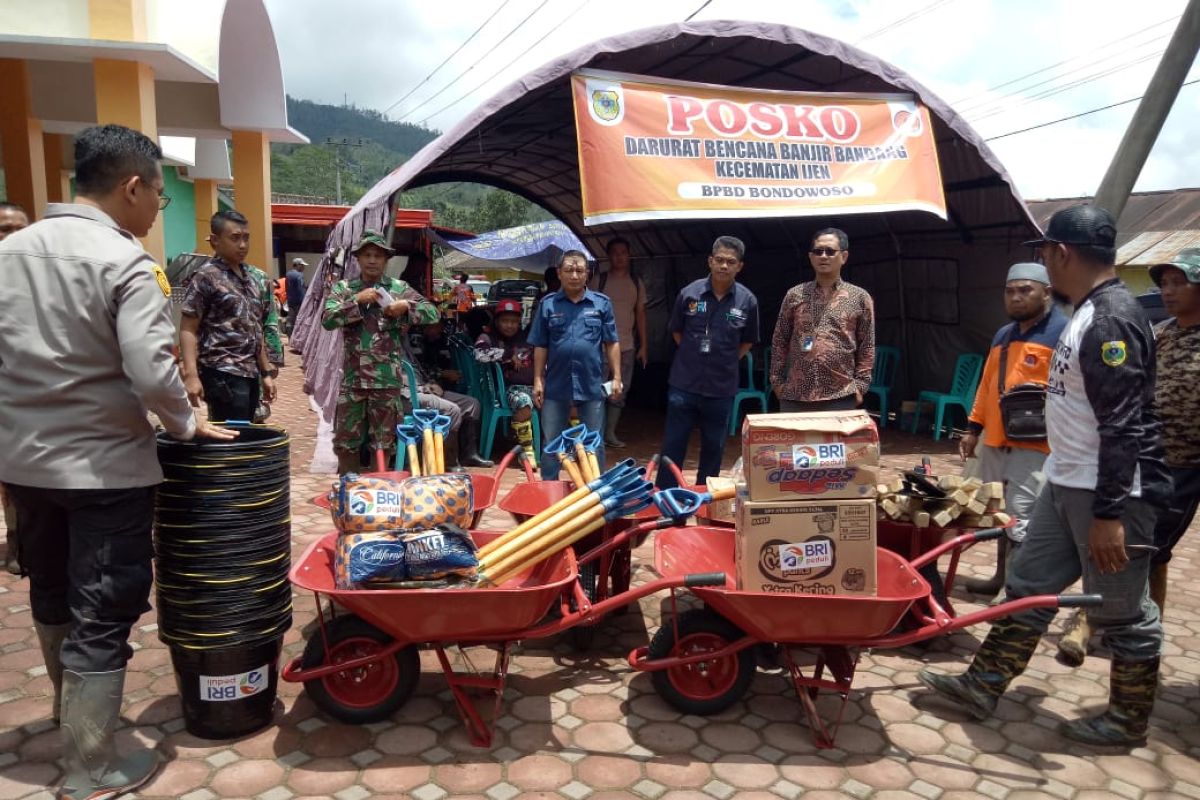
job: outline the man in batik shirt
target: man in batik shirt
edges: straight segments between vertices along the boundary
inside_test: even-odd
[[[361,468],[360,449],[365,437],[372,448],[384,450],[390,460],[396,446],[396,426],[401,406],[402,370],[404,339],[411,324],[431,324],[440,318],[436,307],[403,281],[385,275],[387,261],[395,253],[387,240],[375,231],[365,230],[353,252],[361,269],[360,278],[339,281],[333,286],[324,308],[322,324],[327,329],[343,328],[343,377],[336,408],[333,445],[338,461],[338,473],[355,472]]]
[[[841,272],[848,258],[848,236],[840,229],[828,228],[816,232],[808,255],[816,280],[794,286],[784,297],[773,336],[770,378],[783,412],[805,412],[854,409],[860,405],[870,384],[875,352],[875,324],[872,298],[865,290],[841,279]]]

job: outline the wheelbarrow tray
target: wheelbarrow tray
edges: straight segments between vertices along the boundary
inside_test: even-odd
[[[332,531],[310,546],[294,565],[290,577],[294,585],[326,596],[351,613],[369,622],[398,641],[407,643],[466,642],[478,639],[494,640],[532,628],[547,615],[565,589],[576,579],[577,570],[573,555],[569,548],[519,574],[498,587],[475,588],[403,589],[339,589],[334,581],[334,557],[338,533]],[[495,531],[471,530],[475,544],[481,546],[503,534]]]
[[[838,595],[832,596],[795,594],[784,592],[755,592],[736,589],[736,531],[721,527],[692,526],[668,528],[657,532],[655,551],[655,568],[663,578],[694,573],[724,572],[727,578],[725,587],[697,587],[692,590],[705,604],[756,639],[765,642],[824,645],[839,644],[869,646],[872,640],[884,636],[893,630],[914,603],[929,594],[930,586],[903,558],[885,549],[877,549],[877,596]]]
[[[500,509],[512,514],[519,523],[537,515],[563,499],[573,491],[573,484],[564,480],[539,480],[517,483],[497,504]]]

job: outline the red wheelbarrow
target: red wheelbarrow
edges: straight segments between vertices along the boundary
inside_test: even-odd
[[[478,525],[483,513],[495,503],[501,478],[520,448],[508,452],[496,466],[492,474],[469,473],[473,489],[474,507],[472,526]],[[376,477],[394,480],[401,480],[412,476],[407,471],[388,471],[380,469],[375,472],[364,474],[370,477]],[[329,492],[312,497],[311,503],[326,509],[330,508]],[[377,451],[378,460],[377,467],[382,466],[382,453]]]
[[[910,562],[887,549],[877,548],[877,596],[817,596],[736,590],[732,577],[719,587],[697,587],[692,590],[707,607],[678,612],[672,590],[669,620],[665,620],[648,646],[635,649],[627,658],[633,669],[652,672],[653,687],[666,702],[685,714],[712,715],[728,707],[745,693],[756,671],[755,644],[803,645],[818,651],[810,675],[794,662],[789,646],[782,648],[785,661],[818,747],[832,748],[852,683],[861,648],[895,648],[1031,608],[1094,606],[1102,602],[1098,595],[1047,595],[1023,598],[955,617],[940,606],[918,570],[944,554],[1003,534],[1002,529],[964,534],[932,548]],[[661,577],[679,577],[688,571],[735,574],[735,532],[729,529],[697,526],[669,528],[657,534],[654,563]],[[822,719],[815,702],[820,690],[836,691],[843,699],[833,720]],[[909,614],[918,624],[905,632],[895,631],[899,622]]]
[[[510,645],[517,640],[545,638],[599,618],[619,606],[661,590],[686,586],[725,584],[725,575],[677,576],[646,583],[620,596],[593,605],[578,584],[575,556],[569,548],[493,588],[396,589],[344,590],[336,588],[334,573],[335,533],[330,533],[310,546],[291,569],[292,585],[313,592],[317,605],[318,634],[308,640],[303,655],[287,664],[280,674],[285,681],[304,683],[305,690],[319,708],[340,721],[362,724],[386,719],[410,697],[420,676],[419,646],[434,649],[472,743],[484,747],[491,745],[493,721],[497,718],[506,682]],[[464,652],[470,672],[455,671],[446,649],[486,644],[497,651],[491,672],[476,671]],[[471,689],[493,695],[492,717],[486,720],[472,700]],[[502,533],[477,530],[471,532],[476,545],[484,545]],[[604,546],[618,546],[636,531],[631,529]],[[674,524],[670,519],[645,523],[647,530]]]

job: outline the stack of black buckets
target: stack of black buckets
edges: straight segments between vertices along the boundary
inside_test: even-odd
[[[157,448],[165,479],[157,494],[155,537],[157,604],[160,639],[170,647],[188,733],[210,739],[234,738],[269,725],[277,692],[278,664],[283,638],[291,623],[289,438],[283,429],[260,425],[238,425],[239,438],[228,442],[200,441],[180,442],[161,434]]]

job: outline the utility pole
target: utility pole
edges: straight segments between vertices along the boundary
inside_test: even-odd
[[[337,206],[343,204],[341,179],[342,157],[342,147],[361,147],[369,143],[367,139],[360,137],[325,137],[324,145],[333,147],[335,155],[336,197]]]
[[[1119,219],[1131,192],[1200,48],[1200,0],[1189,0],[1161,60],[1097,191],[1094,204],[1109,211],[1115,219]]]

